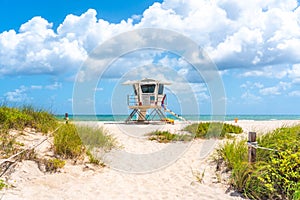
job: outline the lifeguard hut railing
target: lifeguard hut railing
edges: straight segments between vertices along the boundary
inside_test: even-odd
[[[127,95],[127,105],[130,106],[138,106],[139,102],[138,101],[138,97],[135,95]]]
[[[127,95],[127,105],[130,106],[140,106],[139,104],[138,97],[137,95]],[[158,99],[157,106],[167,106],[167,96],[163,97],[159,96]]]

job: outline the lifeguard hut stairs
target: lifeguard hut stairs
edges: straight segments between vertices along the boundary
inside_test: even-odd
[[[133,110],[130,114],[125,121],[127,123],[133,122],[142,123],[159,122],[174,123],[174,120],[167,117],[165,113],[166,112],[183,121],[187,121],[186,119],[167,108],[166,107],[163,112],[162,109],[158,108],[157,108],[153,109],[152,109],[150,113],[145,115],[138,109],[133,109]]]
[[[133,109],[133,110],[125,121],[127,123],[132,122],[149,123],[151,122],[149,121],[165,121],[167,118],[165,114],[162,110],[158,108],[152,109],[150,113],[149,114],[145,114],[145,113],[140,111],[140,110],[136,108],[137,109]]]

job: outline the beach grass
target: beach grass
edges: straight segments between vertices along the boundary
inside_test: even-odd
[[[290,127],[285,127],[279,128],[258,138],[258,145],[269,149],[271,150],[261,149],[257,149],[257,161],[253,164],[249,164],[247,161],[247,146],[245,140],[238,141],[226,142],[222,147],[217,150],[218,155],[225,165],[227,169],[231,171],[231,177],[230,182],[237,191],[242,192],[247,197],[253,199],[300,199],[300,129],[300,125]],[[219,159],[217,163],[221,163]]]
[[[64,167],[66,163],[66,161],[61,159],[55,158],[52,159],[44,160],[45,167],[47,172],[57,172],[58,169],[60,169]]]
[[[89,148],[86,152],[86,156],[87,155],[89,159],[89,163],[97,165],[104,167],[106,166],[106,164],[93,154]]]
[[[38,131],[44,132],[45,134],[49,132],[54,130],[58,126],[58,122],[52,114],[45,111],[41,109],[35,109],[31,106],[25,106],[17,108],[10,107],[3,105],[0,108],[0,152],[1,158],[5,158],[17,152],[23,145],[15,141],[17,136],[10,134],[10,130],[16,130],[23,131],[27,127],[32,128]]]
[[[151,132],[147,134],[149,137],[148,139],[152,141],[153,140],[155,140],[159,142],[160,143],[164,143],[180,141],[191,141],[193,137],[191,136],[193,135],[183,134],[175,134],[168,131],[161,131],[158,130]]]
[[[82,157],[85,153],[89,158],[90,163],[91,163],[103,166],[105,164],[91,153],[95,149],[100,149],[106,151],[110,150],[117,145],[115,139],[102,127],[78,126],[73,124],[69,123],[65,124],[60,128],[57,131],[54,135],[54,149],[55,153],[65,158],[69,158],[76,159]]]
[[[11,107],[4,105],[0,106],[0,158],[7,158],[14,154],[15,154],[24,149],[23,144],[16,140],[19,134],[11,134],[12,131],[16,130],[21,134],[25,128],[32,128],[34,131],[46,134],[50,133],[50,137],[54,136],[54,153],[62,158],[72,158],[76,159],[84,155],[87,149],[101,148],[107,151],[111,149],[116,145],[116,141],[113,137],[109,135],[107,131],[102,128],[96,128],[79,126],[69,123],[65,124],[57,120],[54,115],[42,109],[37,109],[31,106]],[[50,171],[56,170],[60,166],[58,160],[49,160],[43,164],[47,164]],[[95,157],[94,160],[90,158],[95,164]]]
[[[77,131],[76,125],[68,123],[70,124],[65,124],[58,129],[54,134],[54,152],[64,158],[77,158],[82,155],[84,151],[84,147],[80,137]]]
[[[189,133],[190,134],[178,134],[172,133],[168,131],[161,131],[157,130],[149,133],[147,135],[149,136],[148,140],[155,140],[161,143],[175,142],[178,141],[190,141],[194,138],[208,139],[211,138],[231,138],[232,136],[228,134],[239,134],[243,132],[242,128],[238,126],[224,123],[216,122],[204,122],[202,123],[194,123],[187,126],[182,130],[185,131]]]
[[[0,179],[0,190],[1,190],[6,187],[7,187],[7,184],[3,181],[5,180]]]
[[[96,127],[84,126],[80,125],[82,126],[77,126],[77,129],[80,137],[83,143],[86,148],[86,155],[88,156],[89,160],[90,163],[102,166],[104,167],[106,163],[103,163],[98,156],[96,156],[91,152],[94,152],[94,150],[98,150],[100,149],[105,152],[109,151],[113,148],[117,146],[117,142],[115,138],[110,135],[108,131],[102,127]]]
[[[200,123],[194,123],[185,127],[184,130],[189,132],[195,136],[195,138],[203,138],[201,139],[210,138],[219,138],[230,137],[229,135],[230,133],[239,134],[243,132],[243,130],[240,126],[225,123],[217,122],[202,122]]]
[[[24,106],[21,108],[21,112],[29,116],[32,120],[30,121],[28,125],[31,127],[36,129],[36,131],[47,133],[51,131],[54,131],[57,126],[58,126],[58,122],[54,115],[47,111],[43,109],[37,109],[32,106]]]
[[[3,107],[0,107],[0,117],[1,129],[13,129],[22,130],[26,127],[30,127],[42,132],[47,133],[48,131],[52,131],[57,127],[58,123],[53,114],[41,109],[35,109],[34,107],[30,106],[25,106],[18,108],[14,108],[5,106],[1,106]]]
[[[108,131],[102,127],[98,127],[82,126],[82,125],[76,127],[79,135],[84,145],[88,147],[90,149],[97,148],[101,148],[106,151],[110,150],[114,147],[116,146],[116,139],[110,135]]]
[[[102,166],[106,165],[89,152],[94,148],[100,148],[108,151],[114,147],[117,141],[109,135],[107,131],[102,128],[96,128],[80,126],[76,126],[71,123],[64,123],[56,119],[54,115],[42,109],[36,109],[31,106],[24,106],[15,108],[2,105],[4,106],[0,106],[0,158],[3,159],[18,155],[14,157],[16,161],[29,160],[35,161],[38,165],[41,171],[46,172],[55,173],[65,166],[66,162],[66,159],[73,159],[75,164],[78,159],[84,159],[86,154],[89,158],[90,163],[96,164]],[[53,148],[54,154],[52,158],[37,156],[36,149],[26,148],[22,141],[18,141],[20,136],[24,137],[28,131],[27,127],[30,128],[30,134],[34,133],[47,135],[47,138],[53,138]],[[0,191],[7,186],[6,182],[0,178]],[[0,173],[5,172],[5,167],[1,166],[0,169]]]

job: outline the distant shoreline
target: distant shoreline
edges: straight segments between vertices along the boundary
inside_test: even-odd
[[[300,120],[300,115],[289,115],[285,114],[283,115],[277,114],[275,115],[226,115],[225,117],[221,116],[202,115],[199,116],[195,115],[182,115],[182,117],[189,121],[207,121],[211,120],[232,121],[236,119],[241,120],[249,120],[260,121],[281,120]],[[108,114],[86,115],[77,115],[75,116],[71,114],[69,114],[69,118],[70,120],[79,121],[124,121],[127,119],[128,115],[114,115]],[[54,115],[58,119],[64,119],[64,114]],[[176,117],[169,115],[166,116],[169,118],[177,120],[176,119]]]

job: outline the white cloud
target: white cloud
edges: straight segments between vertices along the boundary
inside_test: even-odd
[[[264,88],[260,90],[260,94],[265,95],[279,95],[281,94],[280,89],[279,87],[275,86],[273,87]]]
[[[33,100],[34,99],[27,94],[34,90],[40,90],[44,89],[53,90],[58,89],[62,87],[62,83],[56,82],[52,83],[54,84],[44,86],[40,85],[36,85],[26,86],[23,85],[16,89],[12,91],[6,92],[3,96],[5,101],[12,103],[25,103]]]
[[[274,70],[278,65],[287,63],[295,64],[300,62],[300,28],[299,24],[300,18],[300,10],[296,0],[263,1],[255,0],[249,2],[234,0],[218,0],[214,1],[196,0],[183,1],[177,0],[166,0],[162,3],[155,3],[151,6],[140,16],[134,16],[126,21],[115,24],[110,23],[102,19],[97,19],[95,10],[91,9],[79,16],[69,14],[57,30],[53,30],[52,24],[42,17],[35,17],[22,25],[18,32],[11,30],[0,33],[0,75],[15,74],[59,74],[67,72],[76,72],[91,50],[108,39],[120,33],[138,28],[152,27],[170,29],[182,33],[197,42],[200,46],[205,48],[210,56],[220,69],[260,67],[262,69],[267,66],[273,66]],[[267,70],[258,70],[245,73],[244,76],[263,76],[268,75]],[[128,45],[133,45],[130,38],[126,40]],[[279,78],[287,74],[274,74]]]
[[[95,88],[95,92],[103,91],[104,89],[101,87],[97,87],[99,88]]]
[[[20,88],[13,90],[15,91],[6,92],[4,95],[4,99],[9,102],[14,103],[26,102],[30,100],[30,99],[27,94],[28,93],[26,93],[28,89],[24,86],[20,86]]]
[[[253,102],[251,103],[256,103],[262,100],[262,99],[261,97],[254,94],[250,93],[251,92],[247,90],[247,91],[243,93],[241,97],[244,101],[244,102],[248,103]]]
[[[16,75],[23,74],[58,74],[67,71],[67,69],[77,69],[82,61],[86,58],[86,52],[83,47],[79,44],[77,40],[73,41],[66,40],[68,39],[57,35],[52,28],[52,24],[40,17],[34,17],[20,27],[19,33],[12,31],[7,31],[0,34],[0,74],[3,75],[12,74]]]
[[[131,19],[135,21],[140,21],[142,17],[141,15],[133,15],[132,14]]]
[[[243,84],[240,86],[241,88],[248,89],[248,90],[251,89],[257,89],[258,88],[259,89],[264,87],[264,85],[262,83],[258,82],[253,82],[255,83],[248,81],[247,82]]]
[[[300,64],[294,64],[290,70],[288,70],[288,74],[289,78],[291,78],[293,83],[300,83]]]
[[[54,90],[62,88],[62,83],[56,82],[54,82],[54,83],[50,85],[46,85],[45,88],[50,90]]]
[[[201,102],[206,101],[210,99],[210,97],[208,93],[208,89],[206,85],[203,83],[190,83],[190,85],[193,91],[199,102]]]
[[[283,82],[279,82],[278,86],[277,84],[276,86],[263,88],[259,90],[260,94],[265,95],[281,95],[282,93],[283,92],[289,89],[290,87],[291,89],[291,83]]]
[[[249,69],[240,76],[242,77],[265,77],[272,78],[281,79],[287,76],[289,72],[289,67],[286,65],[282,65],[280,66],[266,66],[259,69],[257,69],[253,70]]]
[[[294,97],[300,97],[300,91],[293,91],[288,94],[288,95]]]
[[[43,88],[43,86],[39,85],[32,85],[30,88],[34,90],[39,90]]]

